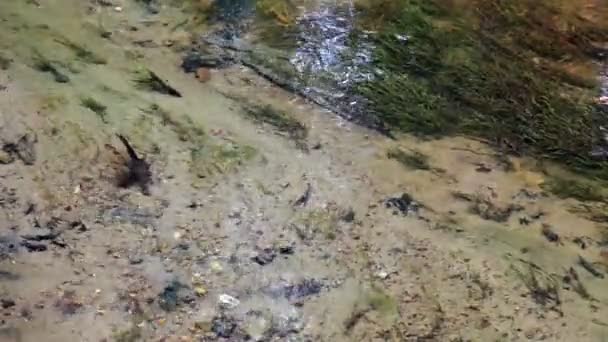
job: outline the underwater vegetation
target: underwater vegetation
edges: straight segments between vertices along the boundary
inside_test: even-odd
[[[562,6],[562,2],[547,0],[474,0],[454,2],[437,0],[371,0],[362,14],[360,25],[376,28],[374,63],[378,77],[359,86],[358,90],[370,100],[371,110],[393,130],[423,135],[465,134],[482,138],[510,153],[526,153],[560,162],[593,177],[608,181],[608,163],[590,154],[607,143],[600,128],[608,125],[608,113],[596,103],[599,92],[597,62],[603,53],[599,43],[608,41],[608,26],[606,21],[586,16],[581,1],[574,1],[568,6]]]

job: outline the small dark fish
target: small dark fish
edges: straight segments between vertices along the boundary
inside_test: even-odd
[[[130,158],[127,164],[128,172],[121,180],[119,185],[122,187],[129,187],[133,185],[138,185],[142,190],[145,195],[149,195],[149,185],[151,182],[151,177],[150,165],[143,159],[137,156],[135,151],[125,137],[117,134],[118,137],[124,145],[128,153]]]

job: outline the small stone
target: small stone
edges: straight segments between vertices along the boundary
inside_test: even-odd
[[[384,271],[380,271],[376,273],[376,276],[381,279],[383,279],[383,280],[388,278],[389,274],[388,272]]]
[[[116,6],[115,8],[114,6],[114,11],[118,12],[122,12],[123,10],[124,9],[120,6]]]
[[[237,307],[240,303],[241,302],[237,299],[227,294],[221,294],[218,299],[219,304],[223,307],[228,309],[232,309]]]
[[[211,77],[211,73],[209,69],[207,68],[201,68],[203,67],[196,69],[196,78],[202,83],[208,82],[209,81]]]

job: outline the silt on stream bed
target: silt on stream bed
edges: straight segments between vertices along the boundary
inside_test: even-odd
[[[45,1],[0,3],[0,44],[3,62],[0,69],[0,290],[2,320],[0,339],[10,341],[245,341],[355,341],[603,340],[608,333],[606,278],[608,264],[605,192],[601,188],[548,161],[509,154],[492,144],[461,136],[418,136],[398,133],[393,140],[328,112],[362,108],[326,96],[356,93],[362,82],[385,82],[389,76],[417,83],[405,93],[424,97],[411,115],[437,115],[436,107],[462,109],[453,93],[435,87],[444,77],[461,75],[444,65],[428,77],[374,71],[374,77],[357,78],[364,65],[342,65],[338,57],[320,65],[307,59],[318,52],[332,52],[331,38],[340,46],[355,38],[343,30],[366,31],[364,51],[389,34],[377,19],[396,20],[361,3],[260,1],[248,10],[228,48],[205,51],[198,37],[208,40],[224,29],[225,16],[200,15],[193,20],[193,9],[211,11],[215,3],[159,1]],[[146,196],[137,187],[121,188],[117,181],[130,159],[116,134],[125,136],[139,158],[149,164]],[[258,35],[261,24],[283,28],[287,35],[296,34],[295,46],[271,50]],[[410,10],[422,33],[428,33],[428,15],[443,15],[430,5],[397,1],[384,4]],[[200,54],[210,76],[204,82],[181,70],[182,59],[194,49]],[[58,83],[51,71],[34,67],[41,57],[70,80]],[[322,66],[306,79],[294,65]],[[402,97],[390,98],[381,104],[392,108]],[[382,69],[367,53],[360,60]],[[451,22],[438,20],[432,24],[445,29]],[[293,89],[277,87],[277,80],[292,85]],[[163,90],[173,89],[182,96],[168,96]],[[453,45],[448,56],[462,56]],[[422,55],[428,46],[414,44]],[[323,67],[337,76],[325,78]],[[371,90],[388,89],[381,83]]]

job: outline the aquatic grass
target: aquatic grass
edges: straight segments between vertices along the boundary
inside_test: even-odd
[[[428,156],[425,155],[417,151],[405,151],[399,148],[392,148],[388,150],[387,155],[388,159],[393,159],[397,161],[401,164],[408,168],[412,169],[427,170],[432,170],[428,160]]]
[[[162,125],[168,126],[173,130],[180,140],[186,142],[186,141],[194,143],[196,145],[201,145],[204,143],[206,136],[204,129],[197,124],[193,122],[191,118],[187,116],[176,117],[169,112],[155,103],[146,108],[142,108],[141,111],[146,114],[159,118],[161,121]]]
[[[308,128],[296,119],[284,112],[278,110],[269,105],[263,106],[250,106],[244,110],[247,116],[257,122],[267,124],[272,126],[280,132],[285,134],[299,145],[304,144],[308,134]]]
[[[254,158],[257,153],[256,149],[250,146],[244,145],[239,145],[235,143],[230,143],[219,145],[209,145],[197,146],[191,149],[191,172],[199,178],[206,178],[214,175],[227,173],[235,170],[246,162]]]
[[[67,83],[70,81],[69,77],[56,68],[53,62],[45,57],[37,51],[33,50],[33,68],[38,71],[51,74],[57,83]]]
[[[596,104],[597,84],[587,78],[575,77],[565,69],[564,64],[591,64],[601,53],[595,42],[608,40],[608,27],[602,23],[591,22],[574,13],[562,13],[552,1],[512,0],[471,0],[458,11],[441,1],[398,0],[397,13],[388,13],[375,39],[374,65],[379,72],[377,78],[359,86],[358,91],[369,99],[371,111],[394,130],[425,135],[467,134],[484,138],[507,152],[526,153],[558,161],[573,168],[591,170],[598,177],[608,179],[608,165],[590,157],[590,151],[604,143],[599,126],[608,126],[608,115]]]
[[[560,177],[554,176],[543,184],[543,188],[561,198],[573,198],[582,201],[596,201],[600,202],[608,199],[608,195],[606,189],[602,183],[588,179],[579,179]]]
[[[64,38],[56,38],[55,41],[71,50],[75,55],[77,59],[89,64],[99,64],[97,65],[107,64],[107,60],[102,57],[97,55],[83,46],[68,40]]]
[[[174,88],[170,86],[167,82],[162,79],[155,73],[147,69],[140,69],[135,71],[133,80],[135,84],[137,89],[153,92],[155,92],[176,97],[182,97],[181,93]]]
[[[81,99],[81,105],[86,108],[87,108],[93,112],[100,118],[102,122],[107,123],[107,106],[104,105],[98,101],[91,97],[84,97],[82,98]]]

